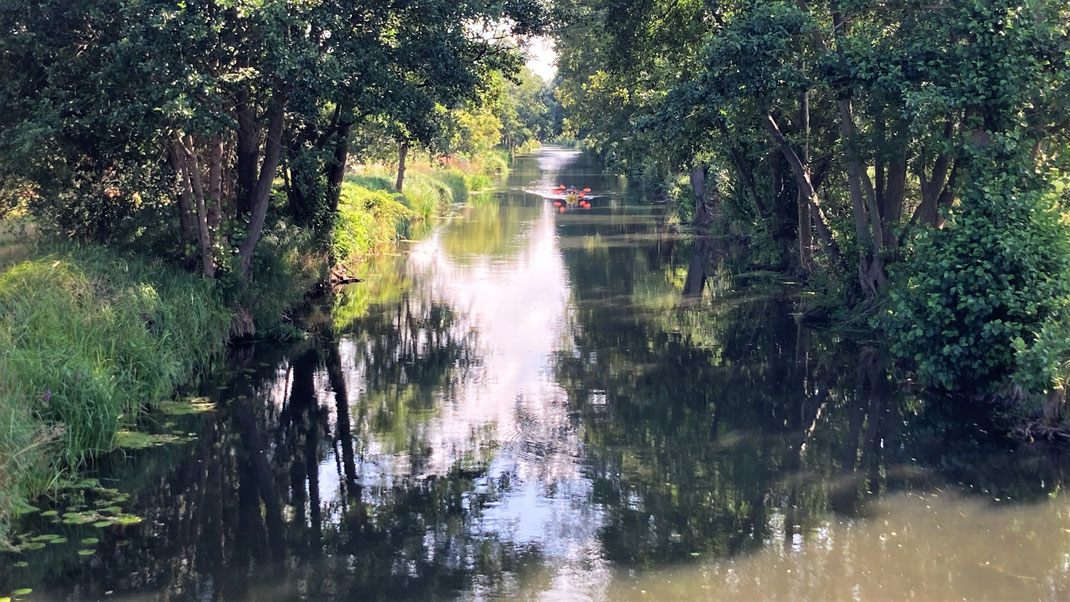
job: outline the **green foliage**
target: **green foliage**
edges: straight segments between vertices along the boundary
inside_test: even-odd
[[[395,188],[395,183],[386,175],[381,175],[377,173],[361,173],[359,174],[350,174],[345,177],[345,182],[371,190],[393,192]]]
[[[460,203],[467,200],[469,188],[466,183],[465,178],[465,174],[457,169],[453,168],[440,171],[438,176],[442,183],[450,189],[453,202]]]
[[[1065,345],[1054,345],[1053,336],[1070,305],[1070,232],[1051,195],[1038,188],[1021,189],[1011,176],[978,172],[963,192],[961,204],[944,229],[924,231],[916,242],[911,260],[893,272],[897,283],[889,295],[889,308],[884,322],[895,354],[912,359],[923,382],[950,390],[991,388],[1006,383],[1011,376],[1032,393],[1051,387],[1054,366],[1060,360],[1050,352]]]
[[[220,286],[224,299],[238,314],[235,324],[236,336],[255,334],[262,338],[289,338],[290,327],[288,312],[301,302],[308,291],[327,278],[327,254],[311,251],[320,248],[316,232],[291,226],[281,219],[262,239],[254,261],[254,277],[247,281],[229,274],[220,280]]]
[[[1044,321],[1037,332],[1033,333],[1030,341],[1020,336],[1012,340],[1015,363],[1015,368],[1011,381],[1026,393],[1043,394],[1057,388],[1065,389],[1070,382],[1070,322],[1064,314]],[[1037,394],[1026,397],[1027,403],[1038,400]]]
[[[673,213],[673,217],[680,223],[689,223],[694,216],[695,208],[694,193],[689,178],[686,174],[679,174],[670,180],[666,193],[671,203],[671,209]]]

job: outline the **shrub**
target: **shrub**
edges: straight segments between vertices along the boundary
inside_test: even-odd
[[[463,172],[454,168],[438,171],[438,176],[442,183],[450,189],[452,201],[456,203],[464,203],[467,199],[469,189],[465,181],[465,176]]]
[[[1047,338],[1039,333],[1055,328],[1047,323],[1061,319],[1070,304],[1070,234],[1051,194],[1045,193],[1046,188],[1003,169],[974,170],[974,178],[962,192],[959,209],[951,215],[944,229],[924,231],[917,239],[914,254],[894,271],[885,325],[895,354],[915,361],[921,382],[950,390],[990,390],[1014,377],[1033,390],[1042,389],[1053,360],[1027,357],[1030,348]]]

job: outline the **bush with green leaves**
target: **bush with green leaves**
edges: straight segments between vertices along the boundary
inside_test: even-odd
[[[1052,332],[1070,307],[1070,232],[1050,188],[1033,176],[978,161],[945,228],[926,230],[919,234],[910,258],[895,269],[884,324],[896,355],[914,360],[922,383],[948,390],[988,390],[1013,381],[1029,392],[1041,392],[1049,386],[1056,357],[1029,357],[1040,343],[1051,349],[1043,332]]]

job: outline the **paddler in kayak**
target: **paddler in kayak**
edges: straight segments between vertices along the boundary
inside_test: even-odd
[[[581,191],[573,187],[570,187],[564,190],[565,200],[569,205],[574,205],[578,204],[580,199],[584,196]]]

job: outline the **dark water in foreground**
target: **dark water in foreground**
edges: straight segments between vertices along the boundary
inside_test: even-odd
[[[719,246],[667,233],[657,209],[580,155],[550,150],[519,159],[503,191],[476,201],[399,256],[371,265],[368,278],[310,317],[342,333],[286,347],[243,348],[205,387],[218,409],[207,414],[161,419],[160,429],[195,432],[194,441],[113,455],[100,463],[101,482],[131,494],[123,509],[145,519],[129,527],[57,526],[38,515],[22,522],[23,532],[59,533],[72,542],[0,558],[0,598],[21,587],[34,589],[29,599],[475,599],[620,600],[733,599],[1070,599],[1070,505],[1062,491],[1070,463],[1054,451],[1024,449],[994,434],[965,410],[939,411],[906,393],[889,377],[879,352],[795,322],[804,300],[794,288],[731,272]],[[588,211],[559,212],[540,198],[515,190],[536,181],[591,187],[607,193]],[[101,540],[83,557],[76,553],[87,536]]]

